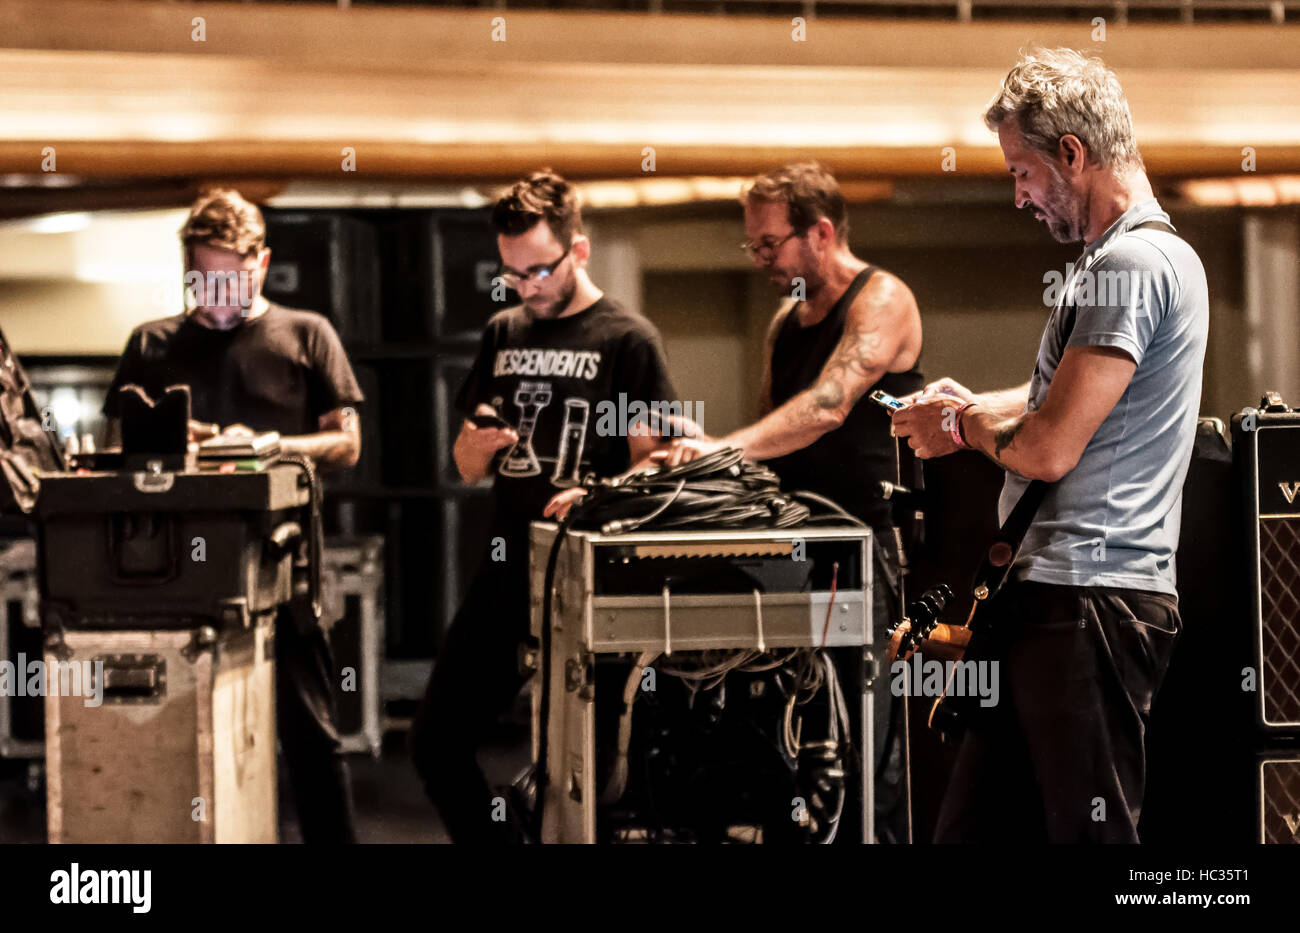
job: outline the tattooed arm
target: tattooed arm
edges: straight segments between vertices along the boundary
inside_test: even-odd
[[[840,426],[867,389],[892,367],[912,336],[919,347],[920,319],[915,300],[906,285],[892,275],[879,270],[849,308],[842,337],[813,385],[764,416],[761,420],[722,439],[724,445],[744,448],[748,457],[761,460],[777,457],[806,447],[826,433]],[[765,378],[765,401],[770,403],[770,377]]]
[[[351,408],[342,408],[327,413],[318,419],[319,433],[281,437],[281,449],[286,453],[298,453],[310,457],[321,470],[350,468],[358,462],[361,446],[359,415]]]
[[[965,440],[998,464],[1026,478],[1056,482],[1074,468],[1091,438],[1123,395],[1137,366],[1125,351],[1107,347],[1072,347],[1065,351],[1040,409],[1011,416],[981,404],[978,398],[961,418]]]

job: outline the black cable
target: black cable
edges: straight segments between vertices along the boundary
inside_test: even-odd
[[[792,493],[795,498],[808,501],[819,505],[825,508],[829,514],[822,516],[811,516],[809,521],[823,521],[830,520],[840,523],[846,523],[861,527],[867,527],[866,523],[846,511],[832,500],[819,494],[806,490],[799,490]]]
[[[322,492],[313,461],[305,455],[282,452],[277,462],[295,466],[303,473],[309,493],[307,542],[309,569],[309,591],[314,619],[319,622],[322,616],[322,558],[324,546],[321,508]]]
[[[828,521],[858,525],[863,524],[828,499],[809,492],[782,492],[777,475],[767,468],[744,459],[741,449],[726,448],[674,467],[654,467],[602,481],[589,477],[584,482],[588,495],[571,510],[570,521],[573,528],[597,529],[607,534],[620,533],[647,525],[658,529],[708,528],[788,528]]]

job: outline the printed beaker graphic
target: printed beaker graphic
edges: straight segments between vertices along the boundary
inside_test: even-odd
[[[519,438],[505,457],[499,470],[499,474],[516,478],[540,475],[541,468],[532,445],[532,438],[540,410],[548,405],[551,399],[551,384],[547,382],[530,382],[524,381],[517,386],[514,396],[514,404],[520,408],[521,416],[517,429]]]
[[[551,480],[554,486],[569,487],[578,485],[580,481],[580,468],[590,408],[588,401],[576,398],[570,398],[565,400],[565,417],[561,433],[556,465]]]

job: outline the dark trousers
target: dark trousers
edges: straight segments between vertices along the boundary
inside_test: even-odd
[[[516,560],[527,561],[524,545],[516,541],[510,548],[511,563],[484,561],[445,637],[410,734],[410,749],[415,766],[454,843],[504,843],[511,840],[511,827],[493,817],[501,813],[475,755],[502,714],[506,712],[526,680],[519,668],[518,646],[528,638],[529,598],[526,573],[512,566]]]
[[[277,726],[304,843],[356,843],[349,773],[334,720],[335,708],[332,686],[335,674],[331,651],[322,628],[313,620],[301,625],[292,609],[285,605],[277,614],[275,635],[277,714]]]
[[[1145,779],[1145,733],[1153,699],[1164,676],[1181,624],[1175,597],[1130,589],[1078,587],[1022,582],[1007,584],[989,607],[992,627],[973,647],[976,659],[999,660],[999,701],[989,709],[966,703],[970,720],[938,818],[936,842],[1136,843]]]

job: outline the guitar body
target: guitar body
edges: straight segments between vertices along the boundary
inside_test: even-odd
[[[976,600],[972,607],[970,616],[964,625],[956,626],[941,625],[935,627],[932,638],[928,638],[923,642],[921,650],[927,655],[943,660],[952,660],[958,665],[967,660],[968,654],[978,655],[978,651],[971,651],[972,644],[980,630],[982,601]],[[930,728],[946,740],[958,741],[961,737],[967,724],[967,717],[964,707],[967,697],[950,697],[951,680],[945,684],[944,692],[933,703],[927,722]],[[978,661],[977,656],[969,660]]]
[[[932,707],[928,725],[945,738],[955,739],[964,731],[963,712],[968,698],[948,696],[957,667],[979,651],[972,651],[972,640],[985,629],[984,606],[998,593],[1008,577],[1024,537],[1049,487],[1045,482],[1035,480],[1030,483],[985,553],[975,575],[971,590],[973,601],[969,617],[963,625],[943,624],[942,615],[953,595],[948,585],[940,584],[926,591],[909,606],[906,618],[892,631],[887,663],[892,666],[894,659],[907,660],[918,650],[939,660],[955,662],[943,692]]]

